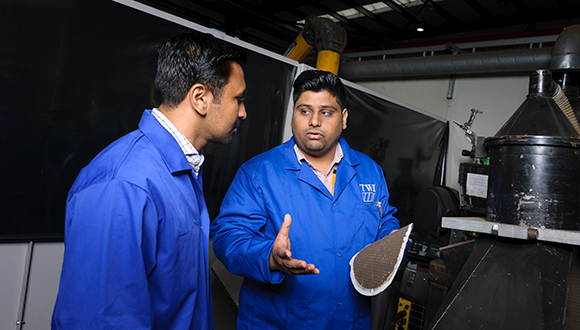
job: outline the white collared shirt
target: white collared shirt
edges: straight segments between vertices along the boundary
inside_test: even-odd
[[[188,162],[192,167],[197,176],[199,174],[200,168],[204,161],[204,156],[198,152],[188,139],[187,139],[183,133],[179,131],[168,118],[155,107],[152,111],[153,116],[157,119],[160,124],[172,135],[178,143],[184,154]]]
[[[303,153],[295,143],[294,150],[296,154],[299,163],[302,164],[302,161],[305,161],[307,165],[311,168],[316,175],[330,192],[333,194],[334,187],[332,178],[335,167],[340,162],[343,157],[343,152],[339,142],[336,142],[336,146],[333,161],[326,174],[324,174],[319,170],[314,167],[307,159]]]

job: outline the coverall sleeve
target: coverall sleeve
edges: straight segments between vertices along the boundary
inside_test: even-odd
[[[380,169],[381,184],[380,191],[384,192],[381,195],[380,200],[382,207],[382,213],[381,226],[378,233],[377,240],[378,240],[386,236],[394,230],[400,229],[400,225],[398,219],[393,215],[398,211],[395,207],[389,204],[389,197],[390,197],[386,181],[383,173]]]
[[[155,257],[158,216],[156,209],[149,195],[140,188],[122,181],[114,180],[105,183],[95,184],[70,196],[67,206],[67,219],[65,236],[65,252],[58,299],[53,316],[53,329],[112,329],[129,327],[133,329],[151,329],[153,325],[153,308],[147,283],[148,276],[155,268]]]
[[[246,166],[242,166],[236,175],[222,203],[219,216],[213,222],[211,226],[211,232],[213,239],[213,247],[216,257],[223,262],[227,269],[234,274],[258,281],[276,284],[281,282],[285,278],[282,273],[275,271],[270,272],[269,263],[269,257],[277,232],[268,234],[265,228],[269,219],[262,194],[261,188],[256,186],[249,170]]]

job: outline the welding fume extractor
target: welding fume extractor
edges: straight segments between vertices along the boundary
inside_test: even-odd
[[[580,26],[575,25],[562,32],[554,46],[550,70],[538,69],[530,74],[529,94],[526,99],[493,137],[479,137],[471,130],[472,118],[464,125],[458,124],[472,143],[474,158],[489,158],[486,217],[446,217],[442,219],[442,227],[451,229],[478,233],[477,239],[446,246],[440,252],[452,284],[427,329],[580,329],[580,258],[578,252],[580,241],[580,128],[577,117],[580,113],[578,89],[578,77],[580,73]],[[472,110],[473,117],[478,110]]]
[[[346,45],[347,39],[346,31],[339,24],[334,22],[330,18],[319,17],[315,15],[311,15],[306,18],[303,29],[283,55],[301,63],[309,53],[316,47],[317,52],[316,69],[338,74],[340,62],[340,56]]]

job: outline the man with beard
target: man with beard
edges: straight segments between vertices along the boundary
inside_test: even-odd
[[[301,73],[294,82],[292,128],[293,138],[281,145],[253,158],[241,166],[224,200],[218,218],[212,223],[211,232],[215,254],[232,273],[245,277],[239,300],[240,306],[237,329],[370,329],[370,298],[359,294],[350,282],[349,262],[353,256],[367,245],[400,228],[398,220],[394,216],[396,209],[388,204],[389,195],[382,168],[366,155],[351,149],[341,134],[347,125],[346,90],[337,75],[328,72],[312,70]]]

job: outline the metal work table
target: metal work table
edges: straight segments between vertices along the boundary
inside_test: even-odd
[[[504,237],[522,239],[533,239],[541,241],[561,243],[575,245],[580,245],[580,231],[564,230],[541,228],[534,228],[509,224],[491,222],[482,217],[442,217],[442,227],[452,229],[497,235],[497,236]]]

